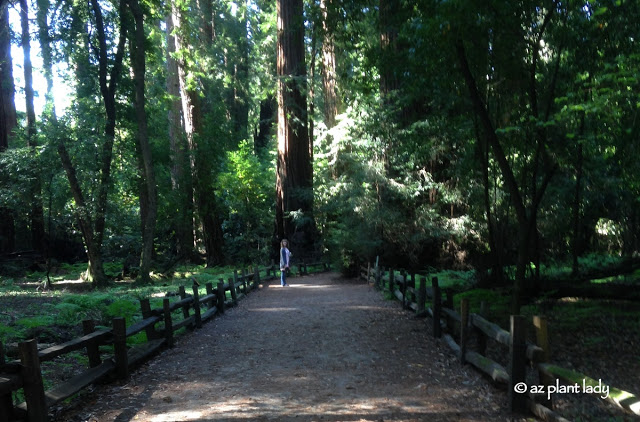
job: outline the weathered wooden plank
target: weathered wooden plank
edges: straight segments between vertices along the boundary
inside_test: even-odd
[[[401,302],[403,302],[404,299],[401,291],[397,289],[395,289],[394,292],[393,291],[395,297]]]
[[[634,394],[602,383],[601,380],[597,381],[581,373],[549,364],[539,364],[538,367],[541,372],[548,376],[554,377],[567,385],[573,385],[577,384],[581,389],[582,393],[590,394],[598,398],[602,399],[634,414],[640,415],[640,398]],[[604,393],[601,391],[606,387],[610,393],[604,398],[602,397]],[[584,391],[585,389],[590,391]]]
[[[188,318],[184,319],[179,322],[173,324],[173,330],[174,332],[184,327],[188,327],[193,325],[195,321],[195,317],[193,315]]]
[[[170,311],[172,312],[178,309],[186,309],[187,313],[188,311],[188,307],[193,303],[193,299],[191,295],[187,295],[185,298],[180,300],[181,301],[174,302],[170,304]]]
[[[476,314],[471,314],[470,318],[472,325],[479,329],[488,337],[493,339],[506,346],[509,346],[510,340],[510,333],[500,327],[496,324],[491,322]]]
[[[128,350],[128,362],[131,367],[145,360],[166,344],[166,340],[161,338],[151,341],[135,346]]]
[[[201,317],[203,321],[207,321],[212,318],[216,315],[218,311],[217,307],[214,306],[214,307],[208,309],[208,310],[203,313]]]
[[[468,351],[465,355],[465,360],[489,376],[496,382],[502,384],[509,384],[509,376],[505,368],[496,362],[473,351]]]
[[[445,342],[453,351],[456,357],[460,358],[461,349],[459,345],[458,345],[450,334],[444,334],[442,338]]]
[[[542,420],[546,422],[569,422],[569,421],[541,404],[536,402],[530,398],[527,398],[527,405],[530,411],[536,416]]]
[[[451,309],[445,307],[441,308],[441,312],[447,316],[449,318],[458,323],[462,322],[461,321],[461,316],[457,312],[452,309]]]
[[[81,349],[94,342],[106,342],[112,335],[111,330],[100,330],[92,333],[69,341],[61,344],[52,346],[46,349],[39,351],[38,355],[41,362],[48,361],[69,352]]]
[[[126,336],[129,337],[145,330],[150,327],[152,327],[157,323],[164,319],[159,316],[153,316],[148,318],[147,318],[136,323],[128,327],[126,331]]]

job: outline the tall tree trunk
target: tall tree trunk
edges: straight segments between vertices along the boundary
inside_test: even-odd
[[[37,5],[36,20],[38,28],[41,55],[43,63],[43,73],[46,82],[45,107],[42,117],[44,123],[57,124],[57,120],[53,95],[53,88],[54,84],[53,75],[53,62],[51,44],[52,41],[49,33],[48,16],[50,4],[49,0],[38,0]],[[47,275],[46,288],[51,288],[52,283],[49,274],[52,265],[51,258],[52,218],[52,206],[53,202],[52,183],[53,175],[50,175],[47,185],[48,201],[48,214],[47,218],[44,254],[47,265]]]
[[[205,142],[203,135],[202,111],[198,92],[188,85],[187,77],[188,71],[184,59],[178,62],[178,72],[180,88],[184,128],[191,155],[190,165],[194,187],[194,194],[197,211],[202,224],[207,266],[215,266],[223,263],[224,259],[222,250],[223,240],[221,225],[218,214],[216,200],[212,186],[211,180],[213,176],[211,163],[205,152]],[[174,2],[172,6],[173,21],[177,30],[175,39],[176,51],[183,51],[187,45],[183,39],[182,28],[182,15]]]
[[[259,111],[259,119],[257,132],[254,138],[254,148],[256,153],[266,148],[270,137],[273,131],[273,125],[276,118],[277,110],[277,101],[275,97],[269,94],[265,99],[261,100]]]
[[[574,201],[572,213],[573,226],[572,245],[572,273],[574,276],[578,274],[579,270],[579,264],[578,259],[581,253],[580,236],[580,218],[581,198],[583,163],[583,147],[581,143],[578,146],[578,152],[575,165],[576,175],[576,182],[574,194]]]
[[[489,172],[490,168],[489,151],[489,147],[486,141],[480,134],[479,128],[474,124],[475,128],[482,171],[483,188],[484,196],[484,202],[487,225],[488,233],[489,252],[491,257],[491,284],[501,285],[503,282],[503,254],[498,245],[496,229],[496,222],[491,204],[490,185]],[[485,286],[490,288],[490,285]]]
[[[36,120],[34,102],[33,75],[33,70],[31,60],[31,48],[29,26],[29,12],[27,0],[20,0],[20,5],[21,27],[22,33],[21,39],[23,51],[23,65],[24,71],[27,126],[27,146],[31,148],[35,159],[35,147],[37,146],[36,135]],[[36,173],[31,187],[32,191],[31,198],[32,201],[30,214],[31,226],[32,247],[40,252],[44,251],[45,244],[44,218],[41,197],[41,181],[38,173]]]
[[[399,82],[396,70],[397,64],[392,55],[396,52],[397,44],[398,29],[394,19],[399,10],[398,0],[379,0],[379,4],[380,16],[379,20],[380,28],[380,46],[381,54],[379,62],[380,82],[379,80],[381,96],[388,101],[389,95],[391,93],[399,88]]]
[[[45,97],[46,98],[44,115],[49,118],[56,119],[55,105],[53,97],[53,87],[54,83],[53,74],[53,60],[51,43],[52,41],[49,31],[48,16],[50,4],[49,0],[38,0],[38,8],[36,18],[38,29],[40,45],[41,55],[43,63],[43,73],[47,87]]]
[[[324,112],[325,122],[328,128],[332,128],[336,123],[336,117],[339,112],[340,106],[340,99],[337,91],[336,62],[334,36],[334,5],[333,0],[320,0],[320,6],[322,13],[323,42],[322,45],[322,68],[324,103]]]
[[[137,135],[142,174],[141,193],[140,199],[141,205],[141,223],[143,244],[140,259],[140,274],[143,282],[149,282],[152,257],[154,246],[154,240],[157,212],[157,193],[155,175],[151,150],[149,141],[147,117],[145,107],[145,46],[146,38],[144,28],[144,14],[137,0],[129,0],[129,5],[134,17],[135,29],[132,46],[132,66],[135,90],[134,101],[138,131]]]
[[[178,64],[174,56],[176,51],[175,45],[174,26],[172,15],[170,12],[167,17],[166,33],[167,37],[167,78],[166,83],[167,91],[171,98],[168,112],[171,159],[171,179],[175,214],[172,222],[173,230],[175,234],[176,255],[180,258],[189,259],[193,257],[194,247],[193,204],[193,190],[188,171],[187,147],[182,124],[180,93],[180,84],[178,76]]]
[[[313,176],[307,125],[306,79],[304,37],[303,4],[302,0],[277,0],[278,25],[277,30],[278,119],[278,146],[276,200],[276,235],[280,238],[289,238],[292,246],[308,250],[313,245],[315,235],[312,211],[313,197]],[[292,213],[301,212],[302,216],[293,217]]]
[[[316,67],[317,45],[317,32],[314,24],[311,36],[311,62],[309,67],[308,98],[308,116],[309,150],[310,159],[313,163],[313,151],[315,124],[315,81]]]
[[[249,44],[247,0],[244,4],[238,3],[238,17],[240,32],[237,42],[240,53],[234,64],[234,78],[233,95],[234,99],[233,106],[233,118],[235,138],[236,142],[246,140],[248,136],[249,101],[248,100],[247,90],[249,83],[249,55],[250,51]]]
[[[9,2],[1,2],[0,5],[0,153],[2,153],[9,147],[9,141],[17,124],[15,104],[15,89],[13,75],[13,65],[11,55],[11,38],[8,8]],[[0,205],[0,252],[12,252],[15,248],[15,226],[13,212],[8,208]]]

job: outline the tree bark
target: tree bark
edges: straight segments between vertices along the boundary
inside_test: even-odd
[[[277,109],[277,101],[275,97],[271,95],[264,99],[260,103],[258,129],[256,134],[254,137],[254,149],[257,153],[267,147],[270,136],[272,136],[274,122],[276,117]]]
[[[13,64],[11,54],[11,38],[8,8],[8,2],[2,2],[0,5],[0,153],[3,153],[9,146],[9,141],[17,124],[15,104],[15,88],[13,76]],[[0,252],[12,252],[15,248],[15,226],[13,212],[8,208],[0,205]]]
[[[579,144],[575,167],[576,173],[576,181],[574,193],[574,197],[572,215],[573,224],[572,245],[572,273],[575,277],[579,272],[579,264],[578,259],[581,253],[580,242],[580,220],[581,198],[583,163],[583,148],[582,144]]]
[[[216,200],[211,181],[213,176],[211,164],[205,153],[205,143],[203,135],[202,109],[198,92],[188,85],[187,77],[188,73],[187,64],[183,58],[178,63],[178,71],[184,128],[191,156],[190,165],[194,187],[194,196],[198,215],[202,224],[207,266],[215,266],[223,263],[223,236],[217,208]],[[172,16],[174,24],[177,30],[175,40],[177,52],[184,52],[188,45],[183,38],[182,29],[182,15],[175,3],[172,3]]]
[[[134,17],[135,29],[132,45],[132,68],[135,88],[134,103],[138,128],[137,134],[142,174],[140,203],[141,201],[141,223],[143,244],[140,259],[140,275],[143,282],[150,282],[150,272],[154,246],[154,240],[157,212],[157,192],[153,160],[149,141],[147,117],[145,107],[146,103],[145,94],[145,47],[146,37],[144,29],[144,14],[137,0],[129,0],[129,6]]]
[[[49,32],[48,15],[50,4],[49,0],[38,0],[38,9],[36,15],[36,19],[38,28],[40,49],[43,63],[43,74],[45,78],[47,86],[45,97],[46,99],[44,115],[55,120],[56,118],[55,106],[53,96],[53,87],[54,83],[53,74],[53,60],[51,43],[52,41]]]
[[[178,258],[192,259],[194,252],[193,201],[193,189],[190,178],[190,173],[186,171],[188,167],[187,152],[188,147],[184,135],[182,124],[180,93],[180,82],[178,76],[178,64],[175,58],[176,49],[175,44],[174,26],[172,14],[168,12],[166,29],[167,39],[167,78],[166,83],[167,91],[171,98],[168,112],[171,159],[171,179],[175,214],[172,222],[173,230],[175,234],[175,253]]]
[[[381,58],[379,63],[380,81],[380,92],[382,97],[388,101],[389,95],[391,93],[399,88],[399,80],[396,73],[396,61],[392,58],[397,49],[397,43],[398,29],[395,24],[394,19],[398,12],[398,0],[379,0],[379,4],[380,16],[379,20],[380,28],[380,44]]]
[[[35,159],[35,147],[37,146],[36,135],[36,120],[34,102],[33,75],[33,70],[31,60],[31,48],[29,26],[29,12],[27,0],[20,0],[21,33],[21,40],[23,52],[23,65],[25,85],[24,87],[26,103],[27,131],[27,146],[31,148]],[[44,218],[41,197],[41,181],[38,173],[36,173],[32,185],[30,220],[31,220],[31,235],[32,247],[40,252],[44,251],[45,245],[45,241]]]
[[[315,239],[312,211],[313,197],[313,177],[307,123],[306,79],[304,37],[303,4],[302,0],[277,0],[278,25],[277,30],[278,117],[278,146],[276,200],[276,234],[279,239],[289,238],[292,246],[305,249],[310,248]],[[300,212],[295,218],[291,215]]]
[[[333,14],[333,9],[334,5],[333,0],[320,0],[320,6],[322,13],[323,42],[322,45],[322,68],[324,104],[324,115],[327,128],[332,128],[336,123],[336,116],[338,115],[340,106],[340,99],[338,95],[337,79],[336,74],[336,62],[334,36],[334,28],[335,26]]]

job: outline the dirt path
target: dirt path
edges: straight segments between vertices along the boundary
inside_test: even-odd
[[[516,421],[506,410],[506,396],[469,367],[461,367],[449,351],[431,336],[429,324],[401,308],[397,302],[386,301],[372,287],[340,278],[336,273],[289,279],[292,286],[282,288],[277,281],[266,285],[196,332],[179,338],[175,347],[165,351],[132,374],[125,384],[100,386],[83,395],[53,419],[58,422],[101,421],[358,421]]]

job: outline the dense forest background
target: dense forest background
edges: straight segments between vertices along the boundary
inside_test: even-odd
[[[640,166],[638,161],[640,124],[640,3],[631,0],[573,1],[374,0],[192,0],[0,0],[0,252],[6,257],[32,250],[46,266],[55,261],[88,261],[87,280],[99,285],[108,282],[102,263],[116,260],[138,268],[141,280],[184,260],[214,266],[237,262],[271,261],[283,236],[291,239],[295,259],[327,256],[347,271],[361,262],[376,259],[412,270],[430,267],[475,269],[481,285],[514,285],[516,294],[539,287],[543,267],[566,266],[579,275],[585,261],[601,255],[634,260],[640,247]]]

